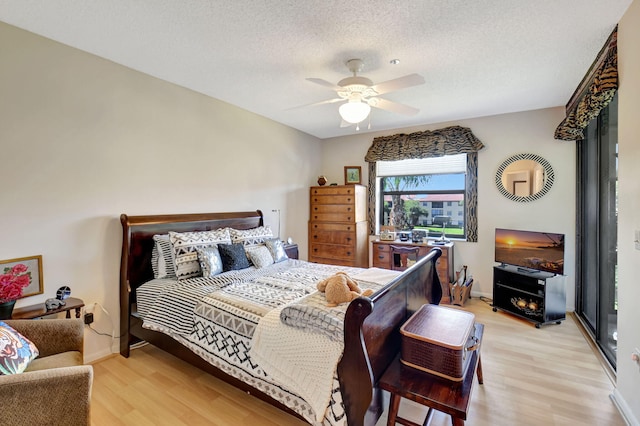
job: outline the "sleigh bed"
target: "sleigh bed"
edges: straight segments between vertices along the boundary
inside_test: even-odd
[[[123,232],[120,277],[120,354],[125,357],[129,356],[131,345],[141,341],[146,341],[271,404],[311,423],[361,425],[374,425],[383,411],[382,392],[377,386],[377,381],[398,352],[400,345],[399,329],[403,322],[425,303],[438,303],[440,296],[440,285],[434,264],[442,252],[436,248],[409,269],[391,277],[384,285],[372,288],[376,291],[369,297],[359,297],[343,308],[339,339],[342,353],[337,360],[337,374],[332,378],[334,391],[323,422],[314,421],[305,411],[303,398],[287,389],[287,383],[281,382],[271,384],[262,372],[237,373],[222,362],[212,362],[210,354],[175,333],[168,333],[161,328],[145,324],[138,309],[137,294],[154,282],[154,270],[152,266],[152,254],[155,243],[153,235],[175,232],[208,231],[225,228],[249,230],[263,226],[263,214],[259,211],[242,212],[137,216],[120,215]],[[288,260],[273,266],[274,274],[296,276],[298,270],[308,267],[320,274],[328,272],[330,267],[296,260]],[[213,335],[217,333],[215,324],[205,323],[205,327]],[[253,368],[260,367],[247,356],[242,361]],[[242,289],[241,278],[228,288]],[[250,336],[239,343],[244,347],[251,344]],[[372,269],[359,272],[364,277],[376,272]],[[169,300],[169,309],[173,309],[180,300]],[[264,276],[263,281],[273,280],[272,276]],[[246,274],[256,274],[248,269]],[[167,284],[159,280],[160,286]],[[270,316],[275,310],[263,316]],[[288,273],[289,266],[294,272]]]

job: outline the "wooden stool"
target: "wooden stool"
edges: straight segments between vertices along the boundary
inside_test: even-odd
[[[478,383],[483,384],[483,377],[480,356],[480,348],[471,353],[472,358],[462,381],[458,382],[449,380],[403,365],[400,361],[399,356],[391,363],[379,381],[380,388],[390,392],[390,399],[387,426],[394,426],[396,422],[406,426],[421,426],[419,424],[397,416],[401,398],[406,398],[429,408],[423,425],[427,426],[433,415],[433,410],[437,410],[451,415],[453,426],[463,426],[467,416],[474,376],[477,371]],[[484,324],[475,323],[475,337],[481,342]]]

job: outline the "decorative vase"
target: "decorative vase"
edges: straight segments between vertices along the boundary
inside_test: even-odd
[[[327,182],[325,176],[319,176],[318,181],[317,181],[319,186],[324,186]]]
[[[16,302],[15,300],[11,300],[13,301],[3,302],[5,303],[0,303],[0,320],[7,319],[11,319],[14,306]]]

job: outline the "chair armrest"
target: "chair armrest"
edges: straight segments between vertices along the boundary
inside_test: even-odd
[[[92,365],[57,368],[4,376],[0,376],[0,409],[3,424],[54,425],[90,425],[90,407],[93,373]]]
[[[5,320],[6,323],[18,331],[35,344],[40,353],[39,357],[43,357],[69,351],[78,351],[83,354],[84,330],[84,323],[82,319],[43,319],[39,320]]]

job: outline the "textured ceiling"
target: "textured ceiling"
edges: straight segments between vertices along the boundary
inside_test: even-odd
[[[335,83],[350,75],[344,63],[351,58],[363,58],[365,65],[362,74],[377,83],[417,72],[425,78],[426,84],[383,95],[384,98],[419,108],[419,114],[409,117],[375,109],[371,112],[371,130],[375,131],[564,105],[632,0],[367,0],[336,1],[272,0],[104,0],[0,0],[0,20],[159,78],[227,102],[321,138],[352,134],[355,127],[339,128],[338,104],[292,108],[336,97],[333,91],[304,79],[314,77]],[[400,59],[400,65],[390,65],[391,59]]]

